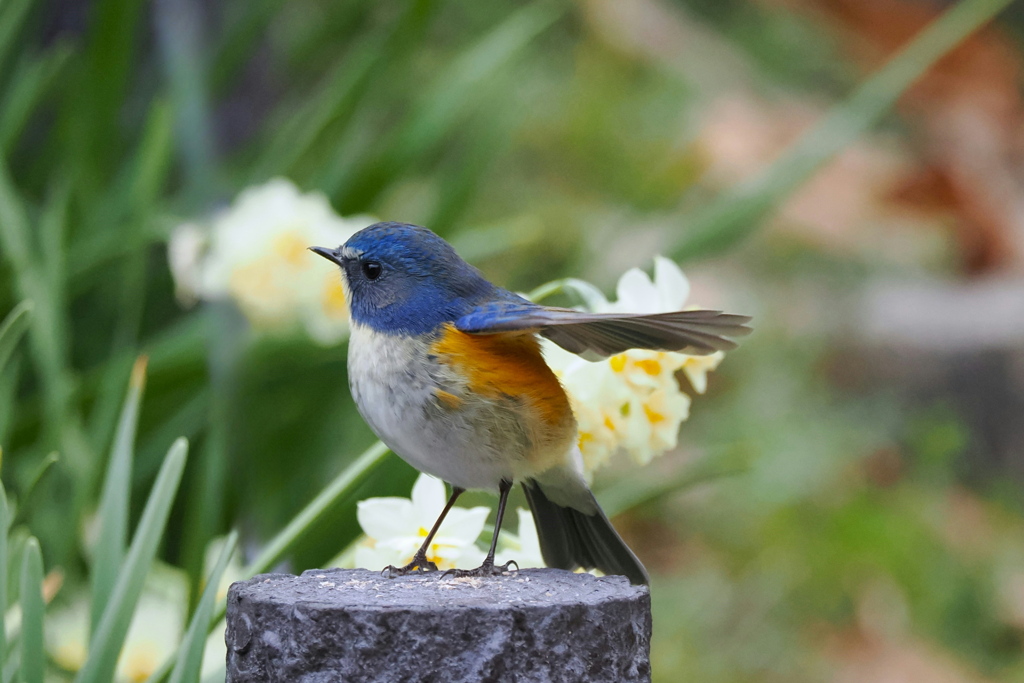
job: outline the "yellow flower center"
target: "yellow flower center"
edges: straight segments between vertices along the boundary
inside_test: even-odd
[[[661,363],[657,360],[651,359],[641,360],[635,362],[635,365],[649,375],[654,376],[659,375],[662,371]]]
[[[609,361],[611,368],[616,372],[622,372],[625,368],[627,362],[627,358],[626,354],[618,354],[618,355],[611,357]]]
[[[125,653],[125,660],[124,671],[130,683],[144,683],[152,674],[160,663],[157,651],[150,643],[136,645]]]
[[[290,231],[279,234],[275,237],[272,247],[273,251],[279,255],[285,261],[294,266],[299,266],[304,264],[307,257],[306,251],[308,246],[298,232],[294,231]]]
[[[662,414],[657,412],[647,405],[644,405],[644,410],[646,415],[648,419],[652,424],[656,424],[660,422],[665,420],[667,418]]]
[[[53,654],[54,659],[60,667],[68,671],[78,671],[84,664],[88,655],[87,649],[84,643],[79,641],[63,642],[56,648]]]
[[[347,309],[344,289],[338,277],[332,272],[325,284],[322,301],[325,312],[330,317],[344,317],[347,313]]]

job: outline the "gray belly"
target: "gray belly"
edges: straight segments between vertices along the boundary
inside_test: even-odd
[[[474,399],[462,392],[457,410],[438,398],[438,390],[453,391],[458,380],[445,374],[449,371],[431,359],[427,341],[383,335],[362,326],[354,326],[349,345],[349,379],[351,391],[361,414],[374,431],[389,448],[416,468],[461,488],[496,489],[502,479],[516,480],[531,475],[527,458],[531,445],[521,414],[514,405],[505,405]]]

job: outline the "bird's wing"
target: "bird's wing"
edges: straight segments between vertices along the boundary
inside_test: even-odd
[[[744,325],[751,320],[748,316],[727,314],[711,310],[694,310],[652,314],[589,313],[570,309],[545,307],[523,301],[498,303],[478,307],[457,320],[454,326],[462,332],[473,334],[490,334],[515,331],[533,330],[567,350],[589,359],[603,358],[634,348],[679,352],[695,355],[705,355],[735,348],[737,344],[729,338],[749,334],[752,329]]]

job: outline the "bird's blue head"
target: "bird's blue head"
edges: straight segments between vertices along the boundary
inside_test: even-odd
[[[346,283],[350,313],[353,321],[383,333],[416,335],[432,332],[444,323],[454,321],[476,305],[495,296],[498,289],[484,278],[479,271],[464,261],[447,242],[426,228],[403,223],[381,222],[363,229],[338,248],[311,247],[312,251],[339,265]]]

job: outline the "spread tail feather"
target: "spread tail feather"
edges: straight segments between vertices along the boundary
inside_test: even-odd
[[[527,481],[522,485],[532,511],[537,528],[542,554],[546,564],[551,567],[572,570],[581,567],[588,570],[596,568],[608,575],[625,575],[634,584],[649,584],[649,577],[644,567],[618,534],[589,491],[587,490],[594,512],[590,514],[555,503],[544,492],[537,481]]]

